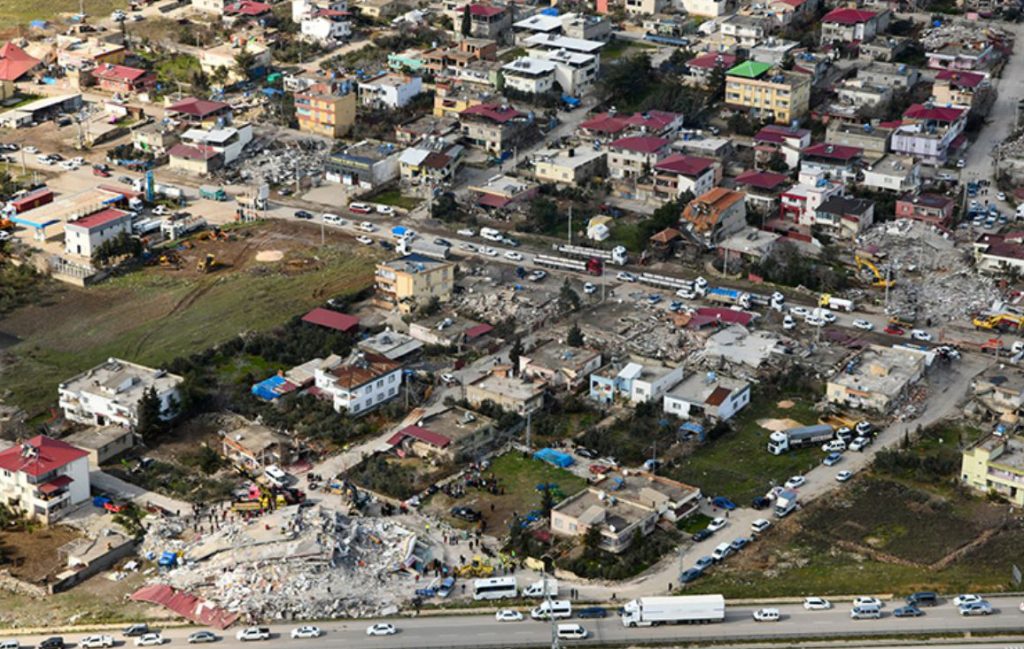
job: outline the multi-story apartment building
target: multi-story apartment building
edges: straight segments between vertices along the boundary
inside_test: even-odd
[[[787,71],[774,69],[771,65],[754,61],[747,61],[727,71],[725,101],[730,106],[747,110],[757,117],[768,118],[780,124],[788,124],[806,114],[809,108],[811,82],[808,75]]]
[[[376,269],[376,301],[381,305],[407,313],[436,297],[445,301],[452,295],[454,287],[454,265],[415,254],[411,254],[392,260],[379,263]]]
[[[0,502],[26,517],[45,524],[53,523],[71,507],[87,500],[90,496],[89,453],[64,442],[43,435],[39,435],[0,452]]]
[[[179,387],[183,380],[180,376],[115,358],[111,359],[58,385],[59,405],[66,419],[83,424],[102,426],[112,424],[135,428],[139,422],[138,407],[146,392],[152,387],[160,401],[162,415],[166,418],[172,417],[180,400]]]
[[[894,152],[917,157],[925,164],[942,165],[966,145],[965,129],[967,109],[952,107],[937,107],[932,104],[914,104],[904,112],[902,123],[893,134],[891,146]]]
[[[356,96],[348,82],[344,82],[335,87],[327,83],[317,83],[302,91],[294,93],[294,99],[296,114],[300,131],[312,133],[333,138],[341,138],[348,134],[354,125],[356,117]]]
[[[983,493],[994,492],[1004,497],[1019,507],[1024,505],[1024,438],[992,434],[962,452],[961,483]]]
[[[338,412],[345,412],[352,416],[360,416],[399,396],[403,379],[403,373],[401,364],[384,356],[356,351],[343,363],[329,369],[319,368],[315,370],[315,385],[317,389],[331,397],[334,409]]]

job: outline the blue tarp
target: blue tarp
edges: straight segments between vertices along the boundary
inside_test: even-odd
[[[251,391],[257,397],[266,401],[272,401],[282,395],[274,389],[285,383],[285,378],[276,375],[254,385]]]
[[[545,448],[536,452],[533,457],[540,460],[547,462],[557,467],[566,468],[572,465],[574,461],[572,457],[566,453],[560,452],[550,448]]]
[[[556,17],[560,15],[558,9],[554,7],[550,7],[540,11],[540,14],[550,16],[554,16]]]

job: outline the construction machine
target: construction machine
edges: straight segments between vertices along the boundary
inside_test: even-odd
[[[487,560],[479,556],[474,556],[470,562],[456,569],[456,573],[458,577],[467,578],[484,578],[491,577],[494,573],[495,569]]]
[[[15,227],[15,223],[10,219],[4,216],[0,216],[0,231],[12,231]]]
[[[159,263],[161,267],[179,269],[181,266],[181,258],[175,251],[169,251],[159,256]]]
[[[217,268],[219,264],[213,254],[206,254],[204,258],[200,259],[197,264],[197,271],[201,273],[207,273],[211,272]]]
[[[1003,331],[1008,330],[1020,330],[1024,324],[1024,317],[1008,313],[995,313],[997,314],[981,315],[977,316],[972,319],[973,325],[978,329]]]
[[[869,269],[874,278],[871,285],[876,287],[885,288],[890,288],[895,285],[895,281],[887,278],[880,271],[875,263],[863,256],[858,254],[854,257],[858,272],[865,268]]]

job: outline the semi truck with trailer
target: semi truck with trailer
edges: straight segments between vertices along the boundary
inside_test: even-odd
[[[723,595],[694,595],[684,596],[644,597],[629,601],[622,609],[622,621],[624,626],[629,627],[649,626],[665,624],[701,623],[722,622],[725,618],[725,601]]]
[[[855,303],[851,300],[834,297],[827,293],[823,293],[819,298],[819,306],[837,310],[842,310],[848,312],[852,312],[856,308]]]
[[[397,252],[404,255],[413,254],[419,254],[433,259],[442,260],[448,259],[450,248],[421,238],[402,237],[397,240],[395,246]]]
[[[534,259],[535,263],[540,266],[549,268],[566,270],[598,276],[603,275],[603,263],[600,258],[594,257],[585,260],[564,258],[547,255],[537,255]]]
[[[552,247],[558,252],[571,257],[583,259],[597,258],[601,259],[606,264],[621,266],[627,264],[629,260],[627,249],[623,246],[617,246],[610,250],[563,244],[556,244]]]
[[[768,452],[776,455],[780,455],[792,449],[810,445],[815,445],[832,439],[834,434],[833,427],[827,424],[813,425],[772,432],[769,437]]]

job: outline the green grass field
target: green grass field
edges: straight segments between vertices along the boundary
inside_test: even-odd
[[[19,405],[33,416],[56,401],[57,383],[112,356],[155,366],[219,343],[243,332],[272,328],[331,297],[357,292],[372,282],[374,267],[364,255],[331,247],[310,251],[321,259],[319,268],[293,273],[247,269],[236,272],[225,270],[204,276],[186,276],[154,268],[117,278],[88,289],[65,289],[45,303],[26,307],[10,314],[3,328],[22,340],[8,349],[13,361],[0,370],[0,379],[12,395],[6,402]]]
[[[373,202],[396,207],[408,210],[412,210],[423,201],[419,198],[402,195],[400,191],[396,189],[392,189],[376,195],[371,198]]]
[[[62,14],[69,16],[79,12],[80,6],[78,0],[36,0],[31,2],[27,0],[0,0],[0,28],[5,30],[20,26],[27,29],[30,21],[40,19],[55,21],[60,20]],[[87,14],[94,17],[108,16],[115,9],[125,9],[128,4],[126,0],[84,0],[84,9]]]

